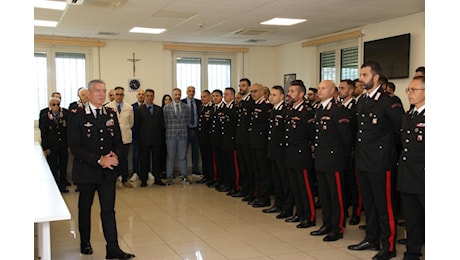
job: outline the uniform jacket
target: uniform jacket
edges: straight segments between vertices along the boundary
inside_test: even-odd
[[[313,108],[305,101],[297,107],[291,107],[287,110],[286,121],[285,144],[285,163],[287,169],[311,169],[313,166],[313,161],[311,149],[311,145],[313,144],[314,132],[314,115]]]
[[[273,108],[270,113],[269,124],[268,138],[267,149],[267,158],[274,160],[284,160],[285,132],[285,124],[286,114],[287,108],[284,102],[277,108]]]
[[[412,118],[413,110],[411,110],[405,114],[402,120],[401,133],[401,139],[403,148],[399,159],[398,168],[398,176],[397,187],[399,191],[406,193],[424,195],[425,193],[425,114],[425,110],[418,115]]]
[[[74,157],[72,172],[72,178],[75,184],[84,183],[96,183],[115,182],[118,176],[117,175],[116,167],[112,170],[100,166],[97,161],[103,156],[113,151],[115,154],[120,155],[122,147],[121,133],[116,113],[113,109],[106,107],[102,107],[101,111],[102,115],[99,119],[95,118],[89,105],[87,105],[72,112],[72,119],[68,127],[68,142],[70,150]]]
[[[51,149],[51,151],[59,149],[67,149],[67,137],[68,115],[68,110],[62,107],[59,112],[57,122],[54,118],[52,111],[48,109],[48,112],[41,114],[39,121],[39,126],[41,134],[41,145],[43,150]]]
[[[273,105],[265,101],[265,99],[260,99],[255,102],[253,112],[252,110],[250,126],[249,130],[250,146],[251,149],[267,149],[268,137],[269,122],[269,118]]]
[[[397,163],[398,155],[397,150],[400,140],[400,134],[401,120],[404,113],[400,103],[386,94],[385,94],[380,87],[373,97],[368,97],[364,96],[359,99],[357,106],[357,120],[358,124],[356,149],[355,156],[356,166],[359,171],[385,171],[393,169]]]
[[[179,102],[180,110],[180,114],[176,115],[174,106],[175,106],[174,101],[163,107],[163,113],[165,125],[165,130],[166,128],[165,135],[166,139],[187,139],[188,134],[187,133],[187,127],[190,121],[190,112],[188,106],[182,102]]]
[[[213,106],[212,119],[211,137],[211,145],[214,147],[220,147],[222,144],[222,134],[223,128],[224,114],[224,110],[225,104],[226,103],[222,102],[220,104],[216,104]]]
[[[222,150],[227,151],[232,151],[236,149],[236,125],[237,119],[235,102],[233,100],[230,104],[226,104],[224,107],[223,111],[222,126]]]
[[[106,106],[111,108],[117,113],[118,121],[119,121],[123,144],[130,144],[132,141],[132,128],[134,125],[134,112],[132,107],[130,104],[123,102],[122,109],[121,107],[121,112],[118,112],[115,101],[111,101],[113,102],[109,102]]]
[[[202,105],[199,113],[198,122],[198,139],[200,144],[203,145],[211,145],[210,134],[211,136],[212,126],[212,122],[213,104],[214,103],[210,102],[207,104]]]
[[[138,132],[138,138],[140,146],[147,145],[160,146],[164,144],[164,133],[165,129],[164,122],[163,110],[159,105],[152,104],[153,108],[153,114],[151,114],[145,103],[137,108],[135,119],[135,125]]]
[[[315,109],[315,137],[314,142],[315,164],[315,169],[319,172],[343,171],[348,168],[350,159],[352,136],[350,124],[350,119],[348,111],[344,109],[331,100],[323,110],[321,107]]]
[[[136,124],[134,124],[131,130],[132,130],[132,141],[138,140],[139,136],[138,131],[136,127]],[[139,106],[139,102],[136,102],[131,105],[133,109],[134,117],[134,118],[136,117],[137,109],[140,105]]]
[[[250,94],[248,94],[240,103],[237,108],[237,124],[236,143],[238,144],[242,144],[249,145],[250,141],[249,143],[250,138],[249,133],[252,112],[254,108],[255,103]]]

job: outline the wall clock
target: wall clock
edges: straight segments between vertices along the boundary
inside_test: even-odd
[[[130,90],[136,91],[141,87],[141,83],[139,79],[130,79],[129,82],[129,86]]]

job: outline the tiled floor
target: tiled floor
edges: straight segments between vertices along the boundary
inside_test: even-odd
[[[140,188],[138,182],[133,189],[123,188],[118,183],[116,203],[116,213],[120,247],[125,251],[135,253],[137,259],[209,259],[213,260],[224,259],[250,259],[254,260],[271,259],[281,260],[298,259],[306,260],[321,259],[329,260],[342,259],[371,259],[376,252],[370,251],[351,251],[347,249],[348,245],[360,242],[364,237],[364,231],[359,230],[357,226],[346,226],[344,238],[335,242],[323,242],[321,237],[313,237],[309,233],[321,226],[321,210],[317,211],[317,226],[306,229],[297,229],[295,225],[275,218],[276,214],[262,213],[260,208],[254,208],[241,201],[241,198],[233,198],[201,184],[184,185],[176,178],[172,186],[152,186],[150,179],[148,187]],[[51,235],[52,259],[105,259],[105,241],[103,237],[99,213],[99,204],[96,196],[93,207],[91,243],[95,254],[89,256],[80,254],[77,213],[78,194],[72,185],[70,193],[62,194],[72,214],[72,220],[51,223]],[[397,244],[397,259],[403,259],[404,246]],[[398,237],[402,237],[404,231],[402,227],[398,227]],[[360,224],[365,224],[363,218]]]

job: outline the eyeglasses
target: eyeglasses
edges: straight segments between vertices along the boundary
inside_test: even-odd
[[[60,103],[53,103],[55,104],[50,104],[53,106],[60,106]]]
[[[414,91],[421,90],[425,90],[425,88],[407,88],[405,89],[406,93],[414,93]]]
[[[252,90],[249,92],[253,93],[258,92],[258,90]]]

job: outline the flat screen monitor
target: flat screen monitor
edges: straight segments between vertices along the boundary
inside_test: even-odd
[[[409,65],[410,43],[410,33],[400,35],[376,40],[364,42],[364,62],[371,60],[378,62],[382,69],[383,73],[388,79],[403,78],[409,77]]]

